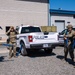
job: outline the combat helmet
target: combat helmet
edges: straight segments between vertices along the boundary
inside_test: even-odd
[[[14,26],[10,26],[11,29],[14,29]]]
[[[70,24],[66,27],[68,28],[72,28],[74,27]]]

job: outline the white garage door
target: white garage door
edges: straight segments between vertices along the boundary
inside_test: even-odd
[[[62,32],[60,31],[64,30],[65,26],[65,22],[63,21],[55,21],[55,26],[57,26],[57,32]]]

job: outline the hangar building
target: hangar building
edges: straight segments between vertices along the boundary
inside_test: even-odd
[[[50,15],[51,21],[51,25],[57,26],[57,32],[60,32],[65,29],[68,24],[72,24],[75,29],[75,11],[68,10],[64,10],[60,9],[62,10],[56,9],[50,9]]]
[[[0,0],[0,27],[3,29],[2,33],[5,32],[5,27],[8,26],[17,26],[22,24],[27,25],[38,25],[39,26],[46,25],[47,27],[48,23],[48,15],[49,11],[48,13],[49,0]],[[1,30],[0,32],[1,34]]]

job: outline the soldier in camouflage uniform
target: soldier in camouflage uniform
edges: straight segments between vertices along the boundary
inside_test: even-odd
[[[18,34],[18,33],[14,28],[12,25],[10,28],[6,33],[8,36],[9,34],[9,40],[10,40],[9,44],[14,45],[9,48],[10,49],[9,52],[9,58],[13,57],[11,56],[17,57],[16,54],[16,34]]]
[[[75,37],[75,31],[71,29],[74,27],[72,25],[68,25],[67,28],[68,29],[67,34],[64,34],[64,40],[68,40],[68,41],[67,45],[65,42],[64,51],[64,56],[66,61],[67,59],[68,51],[73,62],[74,62],[74,53],[73,40]]]

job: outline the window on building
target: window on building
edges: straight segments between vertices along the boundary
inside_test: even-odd
[[[6,33],[10,28],[10,26],[6,26]]]
[[[0,29],[2,30],[3,29],[0,25]]]
[[[70,22],[66,22],[69,24],[70,24]]]

